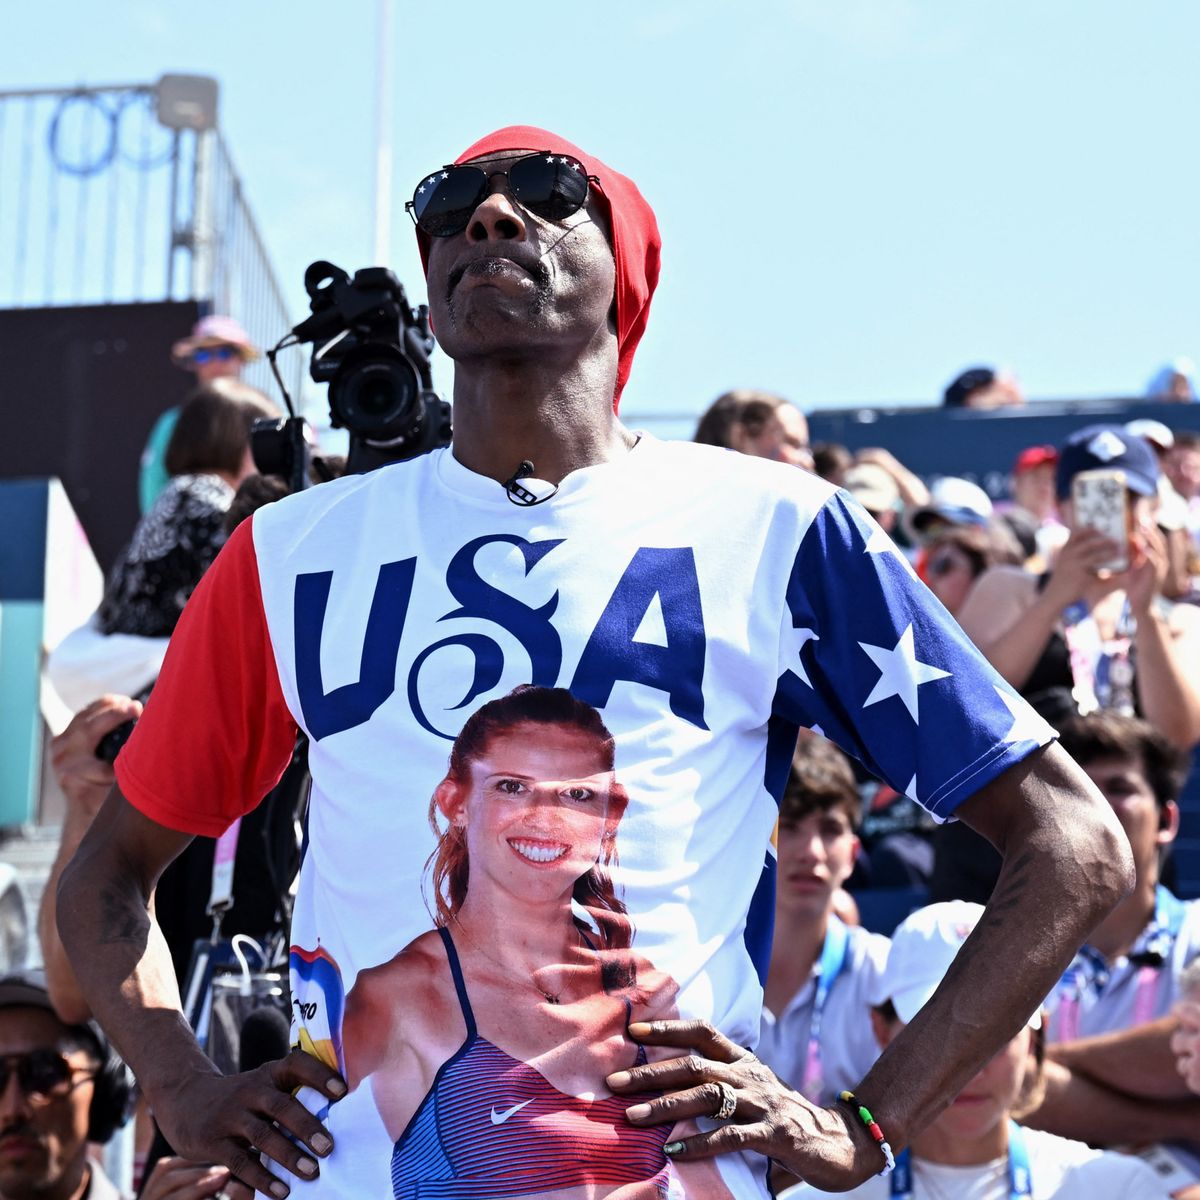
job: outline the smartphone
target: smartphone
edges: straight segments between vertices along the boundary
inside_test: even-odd
[[[1097,529],[1120,546],[1119,554],[1099,565],[1101,570],[1124,571],[1129,567],[1129,552],[1131,511],[1125,473],[1119,469],[1096,469],[1080,472],[1072,479],[1072,498],[1075,526]]]

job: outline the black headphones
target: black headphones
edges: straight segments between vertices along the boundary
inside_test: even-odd
[[[95,1021],[89,1021],[74,1028],[85,1035],[81,1040],[92,1041],[101,1065],[94,1079],[94,1089],[88,1115],[88,1141],[104,1145],[127,1122],[132,1110],[134,1080],[128,1067]]]
[[[132,1074],[97,1022],[89,1020],[70,1024],[62,1023],[71,1041],[94,1054],[100,1064],[93,1080],[93,1094],[88,1113],[88,1141],[104,1145],[126,1122],[131,1112],[135,1084]],[[0,1011],[10,1007],[28,1007],[54,1013],[43,971],[17,971],[0,978]]]

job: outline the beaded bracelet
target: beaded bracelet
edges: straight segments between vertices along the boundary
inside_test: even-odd
[[[895,1160],[893,1152],[881,1129],[869,1111],[852,1092],[844,1090],[838,1094],[838,1101],[847,1105],[853,1110],[876,1142],[885,1158],[884,1170],[878,1173],[882,1176],[890,1174],[895,1169]]]

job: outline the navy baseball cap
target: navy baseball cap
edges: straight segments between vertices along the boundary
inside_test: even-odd
[[[1100,469],[1119,469],[1125,472],[1127,487],[1140,495],[1153,496],[1157,493],[1159,470],[1156,454],[1146,440],[1131,433],[1121,425],[1098,424],[1087,426],[1073,433],[1061,448],[1056,477],[1056,489],[1059,500],[1070,497],[1072,479],[1082,471]]]
[[[997,378],[996,372],[993,368],[980,366],[970,368],[962,372],[943,390],[943,406],[948,407],[966,407],[971,394],[992,384]]]

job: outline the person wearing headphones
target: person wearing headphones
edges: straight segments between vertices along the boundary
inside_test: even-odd
[[[57,1017],[40,974],[23,972],[0,979],[0,1197],[9,1200],[117,1200],[120,1193],[88,1153],[88,1143],[105,1144],[126,1121],[132,1082],[127,1069],[95,1022],[67,1025]]]
[[[0,1200],[122,1200],[122,1193],[88,1152],[90,1146],[105,1145],[125,1123],[132,1108],[133,1077],[96,1022],[69,1024],[57,1017],[41,973],[29,971],[0,977]],[[227,1200],[249,1200],[250,1192],[231,1180],[227,1169],[166,1157],[157,1164],[140,1193],[140,1200],[197,1200],[219,1194]]]

